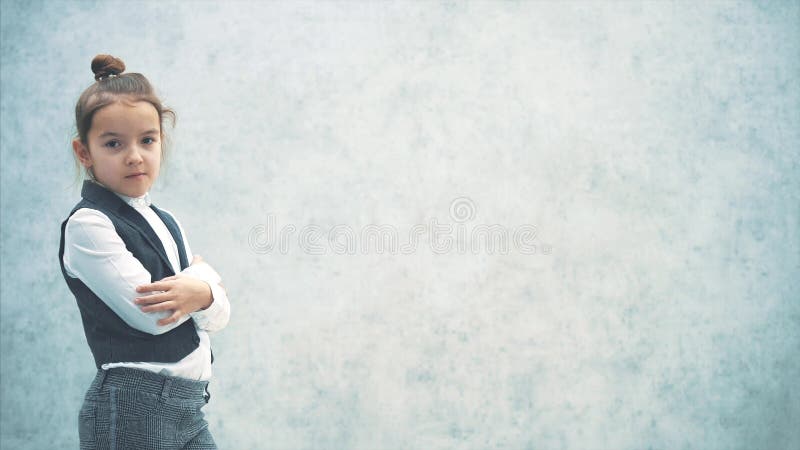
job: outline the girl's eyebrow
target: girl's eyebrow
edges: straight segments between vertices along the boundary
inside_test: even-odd
[[[121,134],[111,131],[107,131],[98,136],[101,138],[108,136],[122,136]],[[150,129],[141,133],[141,135],[154,134],[158,134],[158,129]]]

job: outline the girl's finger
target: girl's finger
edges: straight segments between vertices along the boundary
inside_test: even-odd
[[[175,295],[171,293],[167,292],[162,292],[164,293],[159,293],[135,298],[135,303],[139,305],[146,305],[159,303],[174,299]]]
[[[141,285],[136,288],[136,291],[142,293],[142,292],[161,291],[168,291],[172,287],[174,280],[163,280],[152,283]]]
[[[171,310],[177,306],[171,301],[165,301],[157,304],[142,306],[141,309],[144,312],[155,312],[160,311]]]
[[[167,325],[171,323],[175,322],[180,318],[182,314],[180,310],[175,310],[173,314],[170,316],[166,318],[162,319],[158,321],[158,325]]]

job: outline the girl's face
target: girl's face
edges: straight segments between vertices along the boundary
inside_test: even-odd
[[[150,102],[140,101],[129,103],[119,101],[102,108],[94,113],[91,127],[87,135],[88,147],[77,139],[73,141],[73,149],[83,166],[91,169],[96,180],[115,192],[132,197],[139,197],[147,193],[159,174],[162,148],[161,147],[160,121],[157,111]]]

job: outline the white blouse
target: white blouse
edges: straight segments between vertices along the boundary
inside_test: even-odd
[[[139,293],[135,290],[137,286],[151,283],[151,275],[127,248],[108,217],[100,211],[88,208],[80,208],[69,218],[65,230],[64,266],[68,275],[74,278],[78,278],[102,300],[124,321],[133,328],[151,334],[162,334],[180,325],[192,316],[200,339],[199,347],[178,362],[173,363],[151,362],[119,362],[102,364],[102,368],[129,367],[196,380],[211,380],[211,347],[208,333],[220,330],[227,325],[230,314],[230,305],[225,290],[220,286],[221,278],[208,263],[193,264],[181,272],[177,246],[166,226],[151,208],[149,193],[136,198],[114,193],[144,217],[161,241],[174,271],[179,276],[189,276],[207,282],[211,289],[213,300],[208,308],[185,315],[174,323],[162,326],[157,324],[158,320],[170,316],[173,311],[142,312],[141,306],[134,303],[135,298],[160,292]],[[193,257],[185,232],[175,216],[160,207],[178,223],[184,242],[187,260],[190,264]]]

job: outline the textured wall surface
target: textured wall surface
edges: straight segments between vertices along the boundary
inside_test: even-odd
[[[2,1],[2,190],[1,448],[6,449],[77,449],[77,411],[95,370],[76,307],[56,264],[60,224],[79,197],[69,144],[76,98],[93,80],[88,64],[96,53],[112,53],[149,78],[178,116],[167,167],[152,192],[155,203],[177,214],[193,247],[221,273],[233,305],[230,326],[212,336],[216,358],[207,418],[221,449],[800,449],[800,70],[800,8],[797,2],[318,2],[28,2]],[[398,248],[368,246],[373,230],[397,237]]]

